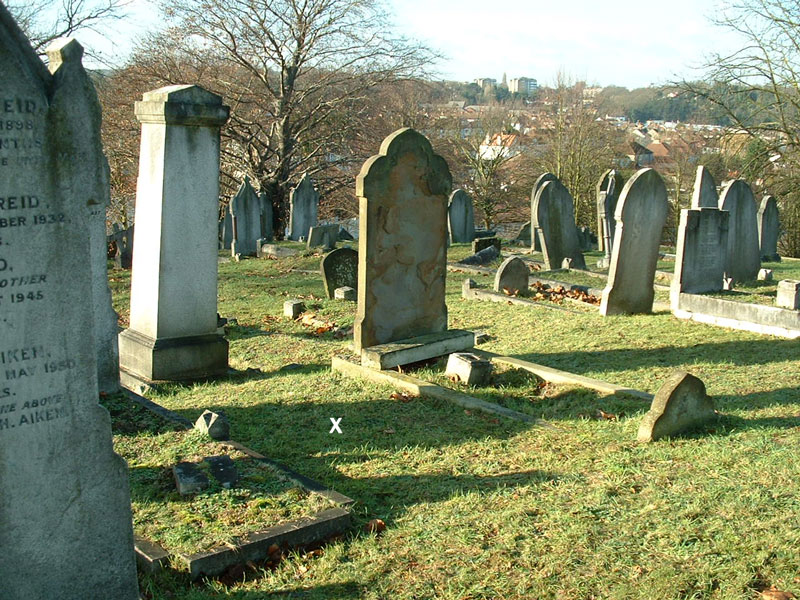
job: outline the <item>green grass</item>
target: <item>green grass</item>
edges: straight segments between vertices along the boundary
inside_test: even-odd
[[[265,464],[241,452],[218,443],[196,430],[186,430],[125,399],[120,394],[103,399],[112,416],[115,449],[128,463],[129,468],[134,529],[137,534],[160,545],[172,554],[192,554],[235,542],[238,537],[332,508],[333,504],[319,495],[310,494]],[[207,490],[188,496],[182,496],[177,492],[172,470],[173,466],[183,461],[195,463],[207,474],[210,484]],[[224,489],[210,473],[204,457],[226,455],[233,460],[240,479],[232,489]]]
[[[197,600],[214,598],[427,599],[748,599],[770,585],[799,594],[800,527],[800,343],[674,319],[669,313],[602,318],[595,309],[575,312],[462,300],[459,289],[466,274],[448,273],[447,298],[450,327],[485,330],[491,337],[484,349],[654,393],[675,368],[700,376],[723,418],[701,432],[648,445],[636,444],[636,430],[648,403],[564,386],[539,386],[538,380],[516,372],[500,373],[496,388],[475,388],[474,393],[545,418],[554,428],[537,427],[463,409],[442,401],[392,396],[392,387],[350,379],[330,371],[330,357],[348,354],[346,341],[280,317],[283,300],[300,295],[318,317],[346,327],[354,322],[355,304],[325,300],[319,276],[288,271],[318,268],[319,256],[271,261],[250,260],[220,264],[220,313],[239,322],[230,329],[230,364],[238,373],[215,382],[166,386],[149,397],[194,421],[205,408],[224,410],[232,423],[232,438],[356,500],[353,531],[314,554],[293,554],[274,568],[255,568],[242,577],[191,585],[182,575],[141,576],[146,598]],[[122,311],[127,278],[116,271],[111,275],[117,309]],[[362,527],[374,517],[385,520],[388,529],[378,537]],[[464,389],[443,379],[440,364],[421,372],[441,384]],[[341,418],[342,435],[329,433],[331,417]],[[490,276],[468,275],[485,286]],[[288,363],[300,363],[301,369],[279,370]],[[601,410],[617,419],[597,418]],[[449,258],[464,252],[456,245]]]

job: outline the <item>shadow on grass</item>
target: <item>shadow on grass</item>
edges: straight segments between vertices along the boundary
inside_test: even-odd
[[[226,378],[219,380],[224,381],[226,380],[232,383],[241,383],[247,381],[256,381],[269,379],[274,377],[292,374],[307,375],[322,372],[330,369],[330,364],[324,363],[310,363],[306,364],[294,363],[289,363],[275,370],[267,371],[255,368],[250,368],[243,370],[230,369]]]
[[[591,351],[576,351],[553,353],[545,353],[535,352],[515,355],[516,358],[580,374],[588,372],[611,372],[641,368],[666,366],[688,368],[698,362],[735,364],[736,365],[754,365],[796,360],[800,344],[797,340],[771,338],[767,339],[699,344],[687,347],[664,346],[650,349],[635,348]]]
[[[258,591],[254,592],[244,591],[230,591],[225,597],[233,600],[260,600],[266,598],[292,600],[351,600],[362,596],[363,584],[360,585],[354,582],[344,582],[315,586],[297,587],[271,592]]]

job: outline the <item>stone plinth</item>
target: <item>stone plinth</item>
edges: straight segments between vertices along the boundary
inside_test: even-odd
[[[217,334],[217,227],[219,184],[219,129],[228,118],[228,107],[222,105],[220,97],[195,86],[170,86],[144,94],[143,101],[136,103],[136,115],[142,124],[139,179],[137,187],[135,245],[131,291],[130,327],[119,335],[120,365],[124,382],[130,385],[132,379],[147,383],[165,380],[191,380],[223,374],[227,371],[227,341]]]

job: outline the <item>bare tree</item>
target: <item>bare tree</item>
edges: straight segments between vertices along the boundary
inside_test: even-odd
[[[324,190],[364,158],[354,154],[351,142],[372,90],[385,82],[424,74],[434,56],[426,47],[392,35],[380,0],[179,0],[162,5],[170,29],[144,39],[133,60],[145,75],[166,83],[193,82],[222,95],[231,107],[231,120],[223,132],[226,142],[223,150],[229,176],[239,180],[246,173],[271,198],[274,208],[274,232],[281,238],[288,219],[288,196],[290,188],[304,171],[315,177]]]
[[[731,54],[713,56],[706,67],[705,82],[681,82],[684,90],[708,100],[721,109],[734,126],[758,141],[759,150],[749,156],[743,152],[751,178],[762,180],[762,187],[779,198],[782,223],[786,231],[781,250],[792,257],[800,255],[800,0],[741,0],[730,4],[716,24],[738,33],[744,41],[742,48]]]

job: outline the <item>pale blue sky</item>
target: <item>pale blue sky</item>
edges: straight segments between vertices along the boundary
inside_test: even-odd
[[[699,75],[692,67],[701,65],[706,57],[714,51],[726,52],[739,46],[738,40],[708,20],[724,5],[718,0],[669,0],[661,2],[633,2],[629,0],[440,0],[386,0],[399,33],[424,41],[447,56],[437,67],[442,78],[469,82],[479,77],[493,77],[499,81],[505,71],[509,78],[524,76],[536,78],[541,85],[553,84],[560,69],[571,79],[604,86],[612,84],[633,88]],[[129,50],[131,39],[157,21],[156,12],[145,0],[131,0],[131,17],[114,37],[114,49],[106,42],[91,38],[85,40],[86,44],[101,45],[104,51],[120,57]]]

